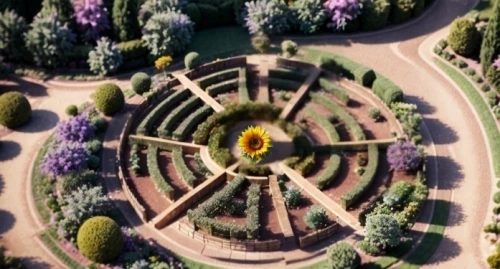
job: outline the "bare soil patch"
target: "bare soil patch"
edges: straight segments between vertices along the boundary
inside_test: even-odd
[[[160,170],[167,183],[171,185],[174,190],[174,194],[175,200],[177,200],[190,191],[189,187],[178,175],[175,169],[172,159],[172,153],[164,150],[159,151],[158,161]]]

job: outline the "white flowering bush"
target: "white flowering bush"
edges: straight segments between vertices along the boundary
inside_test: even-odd
[[[97,46],[89,53],[89,57],[88,61],[91,71],[102,76],[110,74],[115,72],[122,63],[122,56],[119,50],[116,45],[107,37],[103,37],[97,42]]]

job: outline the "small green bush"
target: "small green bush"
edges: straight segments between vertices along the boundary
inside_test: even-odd
[[[94,169],[99,169],[101,166],[101,160],[98,156],[94,155],[90,155],[87,160],[87,164],[89,168]]]
[[[143,72],[140,72],[136,73],[132,76],[131,81],[132,88],[134,92],[141,95],[145,92],[149,91],[151,87],[152,81],[151,77],[147,74]]]
[[[493,213],[496,215],[500,214],[500,206],[495,206],[493,209]]]
[[[370,68],[363,66],[358,67],[360,68],[355,69],[353,74],[356,82],[361,85],[367,87],[371,87],[376,78],[376,75],[374,71]]]
[[[476,71],[474,69],[470,68],[466,68],[464,71],[467,75],[472,76],[476,75]]]
[[[359,249],[365,253],[366,254],[373,256],[378,256],[380,253],[380,249],[376,246],[375,246],[368,242],[364,240],[360,241],[359,241],[357,245]]]
[[[326,227],[328,224],[329,220],[328,216],[326,212],[322,207],[317,205],[313,205],[309,210],[304,217],[304,221],[309,228],[314,229],[318,229]]]
[[[391,6],[390,0],[375,0],[371,1],[365,1],[363,4],[363,11],[360,17],[361,24],[361,28],[366,31],[372,31],[380,29],[386,26],[388,22]]]
[[[302,195],[300,191],[294,186],[291,186],[283,193],[283,197],[286,204],[288,208],[295,208],[299,206],[302,201]]]
[[[100,152],[102,148],[102,144],[100,140],[98,139],[94,139],[86,143],[86,147],[88,151],[93,154],[96,154]]]
[[[78,109],[76,105],[70,105],[66,108],[65,113],[69,116],[74,116],[78,115]]]
[[[77,244],[80,251],[85,257],[94,262],[103,263],[112,261],[120,255],[124,245],[124,238],[120,228],[113,220],[107,217],[100,216],[89,219],[83,223],[78,232],[77,239]]]
[[[264,176],[266,177],[273,174],[269,166],[265,165],[245,164],[241,164],[238,168],[239,173],[244,175],[257,176]]]
[[[375,107],[371,107],[368,111],[368,113],[369,117],[375,120],[379,119],[379,118],[381,114],[381,113],[380,109]]]
[[[451,48],[458,54],[466,56],[471,56],[475,54],[478,50],[481,42],[481,36],[475,27],[475,23],[467,18],[458,18],[454,20],[450,28],[450,33],[448,37],[448,43]]]
[[[486,78],[490,85],[496,89],[496,91],[500,92],[500,72],[497,68],[493,67],[491,69],[490,67],[486,74]]]
[[[498,252],[491,255],[487,258],[487,261],[491,269],[492,268],[500,268],[500,252],[499,254]]]
[[[485,92],[489,92],[491,88],[490,87],[490,86],[486,84],[482,84],[484,85],[481,85],[481,91]]]
[[[327,252],[328,268],[337,269],[355,269],[359,267],[361,260],[359,256],[353,247],[349,244],[345,242],[338,242],[328,247]]]
[[[500,204],[500,192],[496,192],[494,195],[493,199],[496,204]]]
[[[399,225],[396,219],[391,215],[380,214],[368,217],[366,221],[365,230],[366,228],[365,240],[369,242],[373,245],[377,246],[383,249],[390,247],[395,247],[400,244],[401,238],[401,233]]]
[[[388,79],[383,77],[379,77],[374,81],[373,86],[373,92],[383,101],[388,105],[389,105],[395,102],[402,102],[403,100],[403,92],[398,86]]]
[[[106,130],[105,129],[107,128],[107,122],[104,118],[99,116],[96,116],[91,119],[91,120],[93,124],[97,131],[101,132]]]
[[[251,43],[254,49],[258,51],[260,53],[267,53],[271,45],[270,40],[268,36],[264,34],[257,34],[251,38]]]
[[[476,82],[477,83],[482,83],[483,81],[482,77],[480,75],[476,74],[477,75],[472,76],[472,80]]]
[[[125,103],[125,98],[120,88],[116,84],[110,83],[105,83],[98,86],[93,96],[93,100],[95,105],[98,110],[106,115],[111,115],[121,110]]]
[[[101,176],[97,173],[93,171],[89,170],[83,170],[85,171],[71,172],[65,175],[58,179],[57,183],[57,187],[63,196],[70,194],[78,189],[84,185],[91,187],[95,186],[101,182],[102,180]]]
[[[285,57],[290,58],[296,55],[297,51],[298,51],[298,47],[296,43],[290,40],[286,40],[281,43],[281,45],[282,53]]]
[[[31,117],[31,106],[29,102],[25,96],[18,92],[11,91],[0,95],[0,124],[9,128],[17,127],[27,122]]]
[[[198,67],[201,63],[201,59],[199,54],[195,52],[191,52],[187,54],[184,59],[184,63],[187,70],[191,70]]]

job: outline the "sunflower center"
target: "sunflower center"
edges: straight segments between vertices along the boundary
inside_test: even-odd
[[[261,149],[264,143],[260,137],[252,137],[249,142],[250,147],[255,150],[257,150]]]

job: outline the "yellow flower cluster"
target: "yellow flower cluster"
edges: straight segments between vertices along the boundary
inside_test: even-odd
[[[155,66],[157,70],[162,71],[163,71],[172,63],[173,59],[169,56],[163,56],[159,58],[155,61]]]
[[[253,162],[258,162],[268,154],[272,145],[269,133],[263,128],[259,126],[251,126],[244,130],[238,140],[238,145],[241,151],[243,156]]]

